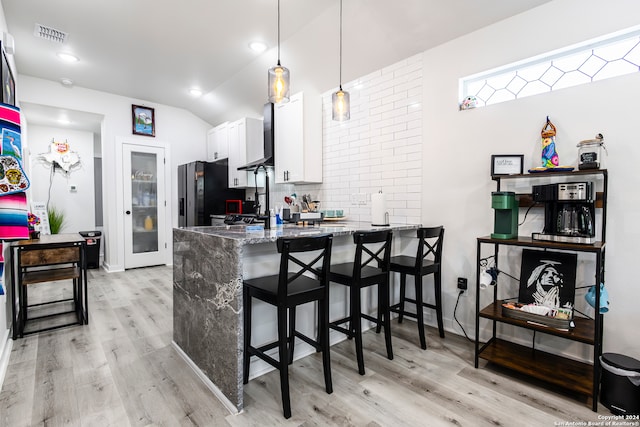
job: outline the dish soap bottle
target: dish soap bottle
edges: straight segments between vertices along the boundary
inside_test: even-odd
[[[277,224],[275,214],[275,212],[273,208],[269,210],[269,224],[270,228],[275,228]]]

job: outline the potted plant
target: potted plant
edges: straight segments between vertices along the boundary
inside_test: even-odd
[[[63,211],[59,209],[54,206],[50,206],[48,209],[48,217],[50,229],[51,234],[56,234],[60,233],[65,226],[65,216]]]

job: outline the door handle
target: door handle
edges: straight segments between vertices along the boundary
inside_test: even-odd
[[[131,212],[132,211],[128,210],[124,212],[128,215],[132,214],[131,213]]]

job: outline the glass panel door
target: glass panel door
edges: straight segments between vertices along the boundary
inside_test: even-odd
[[[167,263],[166,254],[165,197],[164,152],[163,148],[129,144],[123,144],[123,151],[124,191],[123,196],[125,213],[124,217],[125,249],[125,268],[132,268],[163,264]]]
[[[132,192],[131,196],[132,216],[132,250],[133,254],[158,251],[158,227],[157,184],[157,155],[152,153],[147,153],[133,152],[131,155],[131,184]]]

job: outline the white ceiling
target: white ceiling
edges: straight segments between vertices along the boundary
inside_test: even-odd
[[[277,40],[277,0],[192,0],[180,2],[173,0],[118,0],[98,1],[76,0],[2,0],[9,33],[15,38],[17,73],[57,81],[68,77],[78,86],[187,109],[211,124],[217,124],[234,102],[263,104],[266,100],[266,69],[275,63]],[[343,74],[343,81],[348,81],[409,56],[544,3],[551,0],[344,0],[344,51],[349,53],[350,65]],[[297,47],[296,38],[308,40],[310,27],[314,29],[315,42],[330,44],[330,52],[337,51],[337,26],[338,0],[281,0],[281,37],[283,65],[285,52],[299,62],[318,53]],[[68,40],[62,45],[33,36],[36,22],[68,33]],[[260,56],[248,49],[248,43],[254,40],[265,41],[270,48]],[[60,51],[72,52],[81,59],[77,64],[65,64],[55,56]],[[322,90],[328,90],[337,85],[333,70],[337,65],[337,55],[332,55],[325,61],[331,63],[331,85]],[[191,86],[199,86],[205,94],[200,100],[187,94]],[[32,106],[26,105],[25,113],[30,124],[38,120],[31,112]],[[203,101],[217,94],[215,105]],[[258,67],[260,74],[246,71]]]

